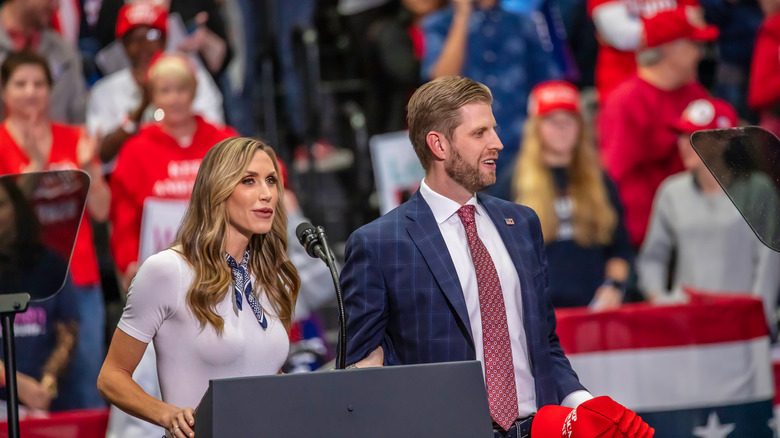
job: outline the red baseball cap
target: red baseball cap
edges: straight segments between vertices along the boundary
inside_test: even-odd
[[[714,98],[705,98],[692,101],[686,108],[680,118],[675,124],[675,128],[680,131],[686,133],[692,133],[700,130],[713,129],[724,129],[734,127],[738,125],[738,121],[736,111],[726,102],[722,100]]]
[[[684,8],[678,8],[674,10],[661,12],[650,18],[644,21],[646,46],[648,48],[658,47],[662,45],[680,39],[685,38],[698,42],[706,42],[715,40],[719,36],[719,31],[717,27],[712,25],[698,26],[691,23],[688,19]]]
[[[552,405],[542,407],[537,413],[533,421],[531,436],[546,437],[579,438],[651,438],[654,434],[654,429],[650,427],[635,413],[619,404],[607,396],[602,396],[586,401],[575,409]]]
[[[543,116],[555,110],[566,110],[578,113],[580,112],[579,94],[578,88],[569,82],[556,80],[544,82],[537,85],[531,90],[528,103],[528,112],[529,116]]]
[[[167,22],[168,14],[166,9],[156,4],[144,1],[136,1],[121,7],[117,20],[116,31],[116,38],[120,38],[131,29],[137,26],[146,25],[159,30],[164,34],[167,29]]]

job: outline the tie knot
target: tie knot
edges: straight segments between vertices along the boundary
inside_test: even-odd
[[[474,223],[475,221],[474,217],[475,213],[475,205],[465,205],[459,208],[457,212],[461,221],[465,225]]]

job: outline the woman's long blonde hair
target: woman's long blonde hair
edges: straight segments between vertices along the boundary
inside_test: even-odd
[[[581,115],[576,113],[580,128],[579,138],[573,152],[572,160],[568,167],[569,178],[567,190],[573,204],[572,223],[574,239],[578,245],[610,244],[618,220],[616,212],[609,199],[603,176],[589,132]],[[554,241],[558,236],[559,223],[554,204],[557,195],[551,168],[543,160],[543,146],[539,128],[541,117],[536,116],[528,118],[525,124],[521,153],[517,161],[512,183],[513,197],[515,202],[528,206],[535,210],[540,219],[545,242]]]
[[[216,306],[231,291],[232,275],[225,259],[228,218],[226,202],[243,177],[255,153],[261,150],[270,157],[276,171],[280,175],[275,154],[271,147],[260,141],[248,138],[229,138],[213,146],[204,157],[197,174],[190,202],[174,244],[194,270],[194,278],[186,297],[187,304],[202,326],[210,323],[220,335],[224,326],[224,319],[216,313]],[[254,234],[249,241],[250,258],[248,265],[249,271],[256,277],[255,292],[264,290],[277,316],[282,322],[285,328],[289,330],[300,285],[300,281],[295,268],[287,257],[287,217],[283,202],[283,188],[281,182],[277,184],[278,200],[271,229],[267,234]]]

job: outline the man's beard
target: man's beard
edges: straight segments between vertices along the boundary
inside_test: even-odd
[[[452,154],[450,159],[445,162],[445,171],[451,179],[469,191],[473,193],[480,191],[493,184],[496,180],[495,172],[484,174],[479,170],[479,161],[474,165],[467,163],[454,145],[451,145]]]

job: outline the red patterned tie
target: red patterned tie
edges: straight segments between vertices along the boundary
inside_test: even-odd
[[[458,210],[458,214],[465,228],[476,273],[483,334],[484,363],[490,411],[493,418],[504,430],[508,430],[518,416],[517,396],[512,355],[506,313],[502,291],[495,265],[485,246],[478,236],[474,217],[475,205],[465,205]]]

